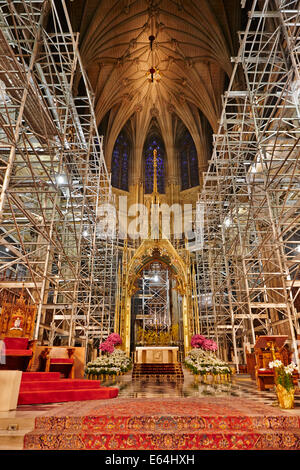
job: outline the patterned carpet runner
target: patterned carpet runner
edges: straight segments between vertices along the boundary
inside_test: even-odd
[[[292,450],[300,449],[300,417],[273,407],[256,403],[255,401],[237,398],[228,398],[180,398],[164,399],[160,398],[142,399],[128,399],[106,400],[101,403],[101,407],[95,409],[85,408],[83,404],[75,403],[73,408],[67,415],[45,416],[36,417],[35,430],[26,435],[24,441],[24,449],[63,450],[71,449],[98,450],[210,450],[275,450],[279,449]]]

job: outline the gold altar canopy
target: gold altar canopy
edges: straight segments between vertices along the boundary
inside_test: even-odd
[[[190,270],[189,250],[185,249],[182,257],[170,241],[163,235],[161,226],[159,222],[159,233],[157,238],[153,239],[149,237],[142,242],[135,252],[131,259],[128,260],[127,244],[125,244],[124,251],[124,266],[122,279],[120,281],[120,297],[116,311],[115,318],[115,332],[119,333],[123,339],[124,348],[127,354],[130,354],[131,303],[131,298],[138,289],[138,281],[144,268],[154,262],[158,262],[166,266],[176,281],[175,289],[179,292],[182,297],[182,315],[184,346],[184,353],[186,354],[190,348],[190,338],[193,332],[192,309],[192,282]],[[153,188],[151,205],[160,205],[157,183],[157,149],[153,150]],[[152,232],[150,226],[149,234]]]
[[[124,272],[121,284],[121,289],[120,308],[115,317],[115,331],[119,333],[124,339],[124,347],[127,354],[130,355],[130,336],[131,314],[131,298],[138,288],[138,280],[144,268],[148,265],[156,261],[166,266],[176,281],[175,289],[182,295],[182,310],[184,349],[185,355],[190,347],[190,339],[192,332],[192,322],[191,315],[192,309],[191,300],[192,288],[191,277],[188,260],[180,256],[172,244],[168,239],[162,239],[156,240],[146,239],[142,243],[128,263]],[[186,258],[190,255],[186,249]]]

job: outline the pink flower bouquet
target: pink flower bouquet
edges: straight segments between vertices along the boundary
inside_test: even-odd
[[[99,348],[102,352],[111,354],[112,353],[114,352],[114,348],[122,343],[122,340],[120,336],[116,333],[113,333],[108,336],[108,338],[102,343],[101,343]]]
[[[113,333],[109,335],[106,341],[108,341],[110,342],[115,346],[122,344],[122,340],[118,333]]]
[[[217,349],[217,345],[214,341],[209,339],[205,339],[205,340],[202,345],[202,347],[204,350],[211,351],[216,351]]]
[[[192,337],[191,342],[191,346],[194,348],[201,348],[204,341],[205,341],[205,337],[201,335],[197,334],[196,334]]]
[[[114,346],[113,343],[107,340],[102,343],[101,344],[99,348],[102,352],[111,354],[114,350]]]
[[[191,340],[191,346],[194,348],[200,348],[206,351],[216,351],[217,349],[217,343],[214,341],[210,339],[208,339],[201,335],[197,334],[195,336],[194,334]]]

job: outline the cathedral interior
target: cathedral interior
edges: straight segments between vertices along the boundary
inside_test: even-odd
[[[0,341],[24,339],[34,345],[35,351],[22,373],[49,373],[74,362],[68,379],[83,379],[85,366],[102,357],[101,348],[114,335],[121,337],[120,349],[132,363],[183,363],[193,348],[193,338],[205,338],[217,347],[217,357],[229,366],[236,380],[247,380],[263,394],[270,383],[266,377],[267,362],[258,363],[265,353],[270,360],[287,357],[299,368],[300,312],[300,161],[300,34],[300,8],[298,0],[63,0],[0,0]],[[51,352],[64,349],[66,356],[59,358],[49,359]],[[137,365],[129,379],[139,380],[141,372]],[[106,399],[114,397],[112,383],[108,383]],[[0,356],[0,372],[8,370]],[[175,367],[175,376],[186,376]]]

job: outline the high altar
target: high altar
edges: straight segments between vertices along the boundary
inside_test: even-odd
[[[135,356],[135,363],[150,363],[154,364],[155,363],[159,364],[176,363],[178,362],[178,354],[179,348],[170,346],[171,347],[157,346],[147,346],[143,347],[136,347]]]

